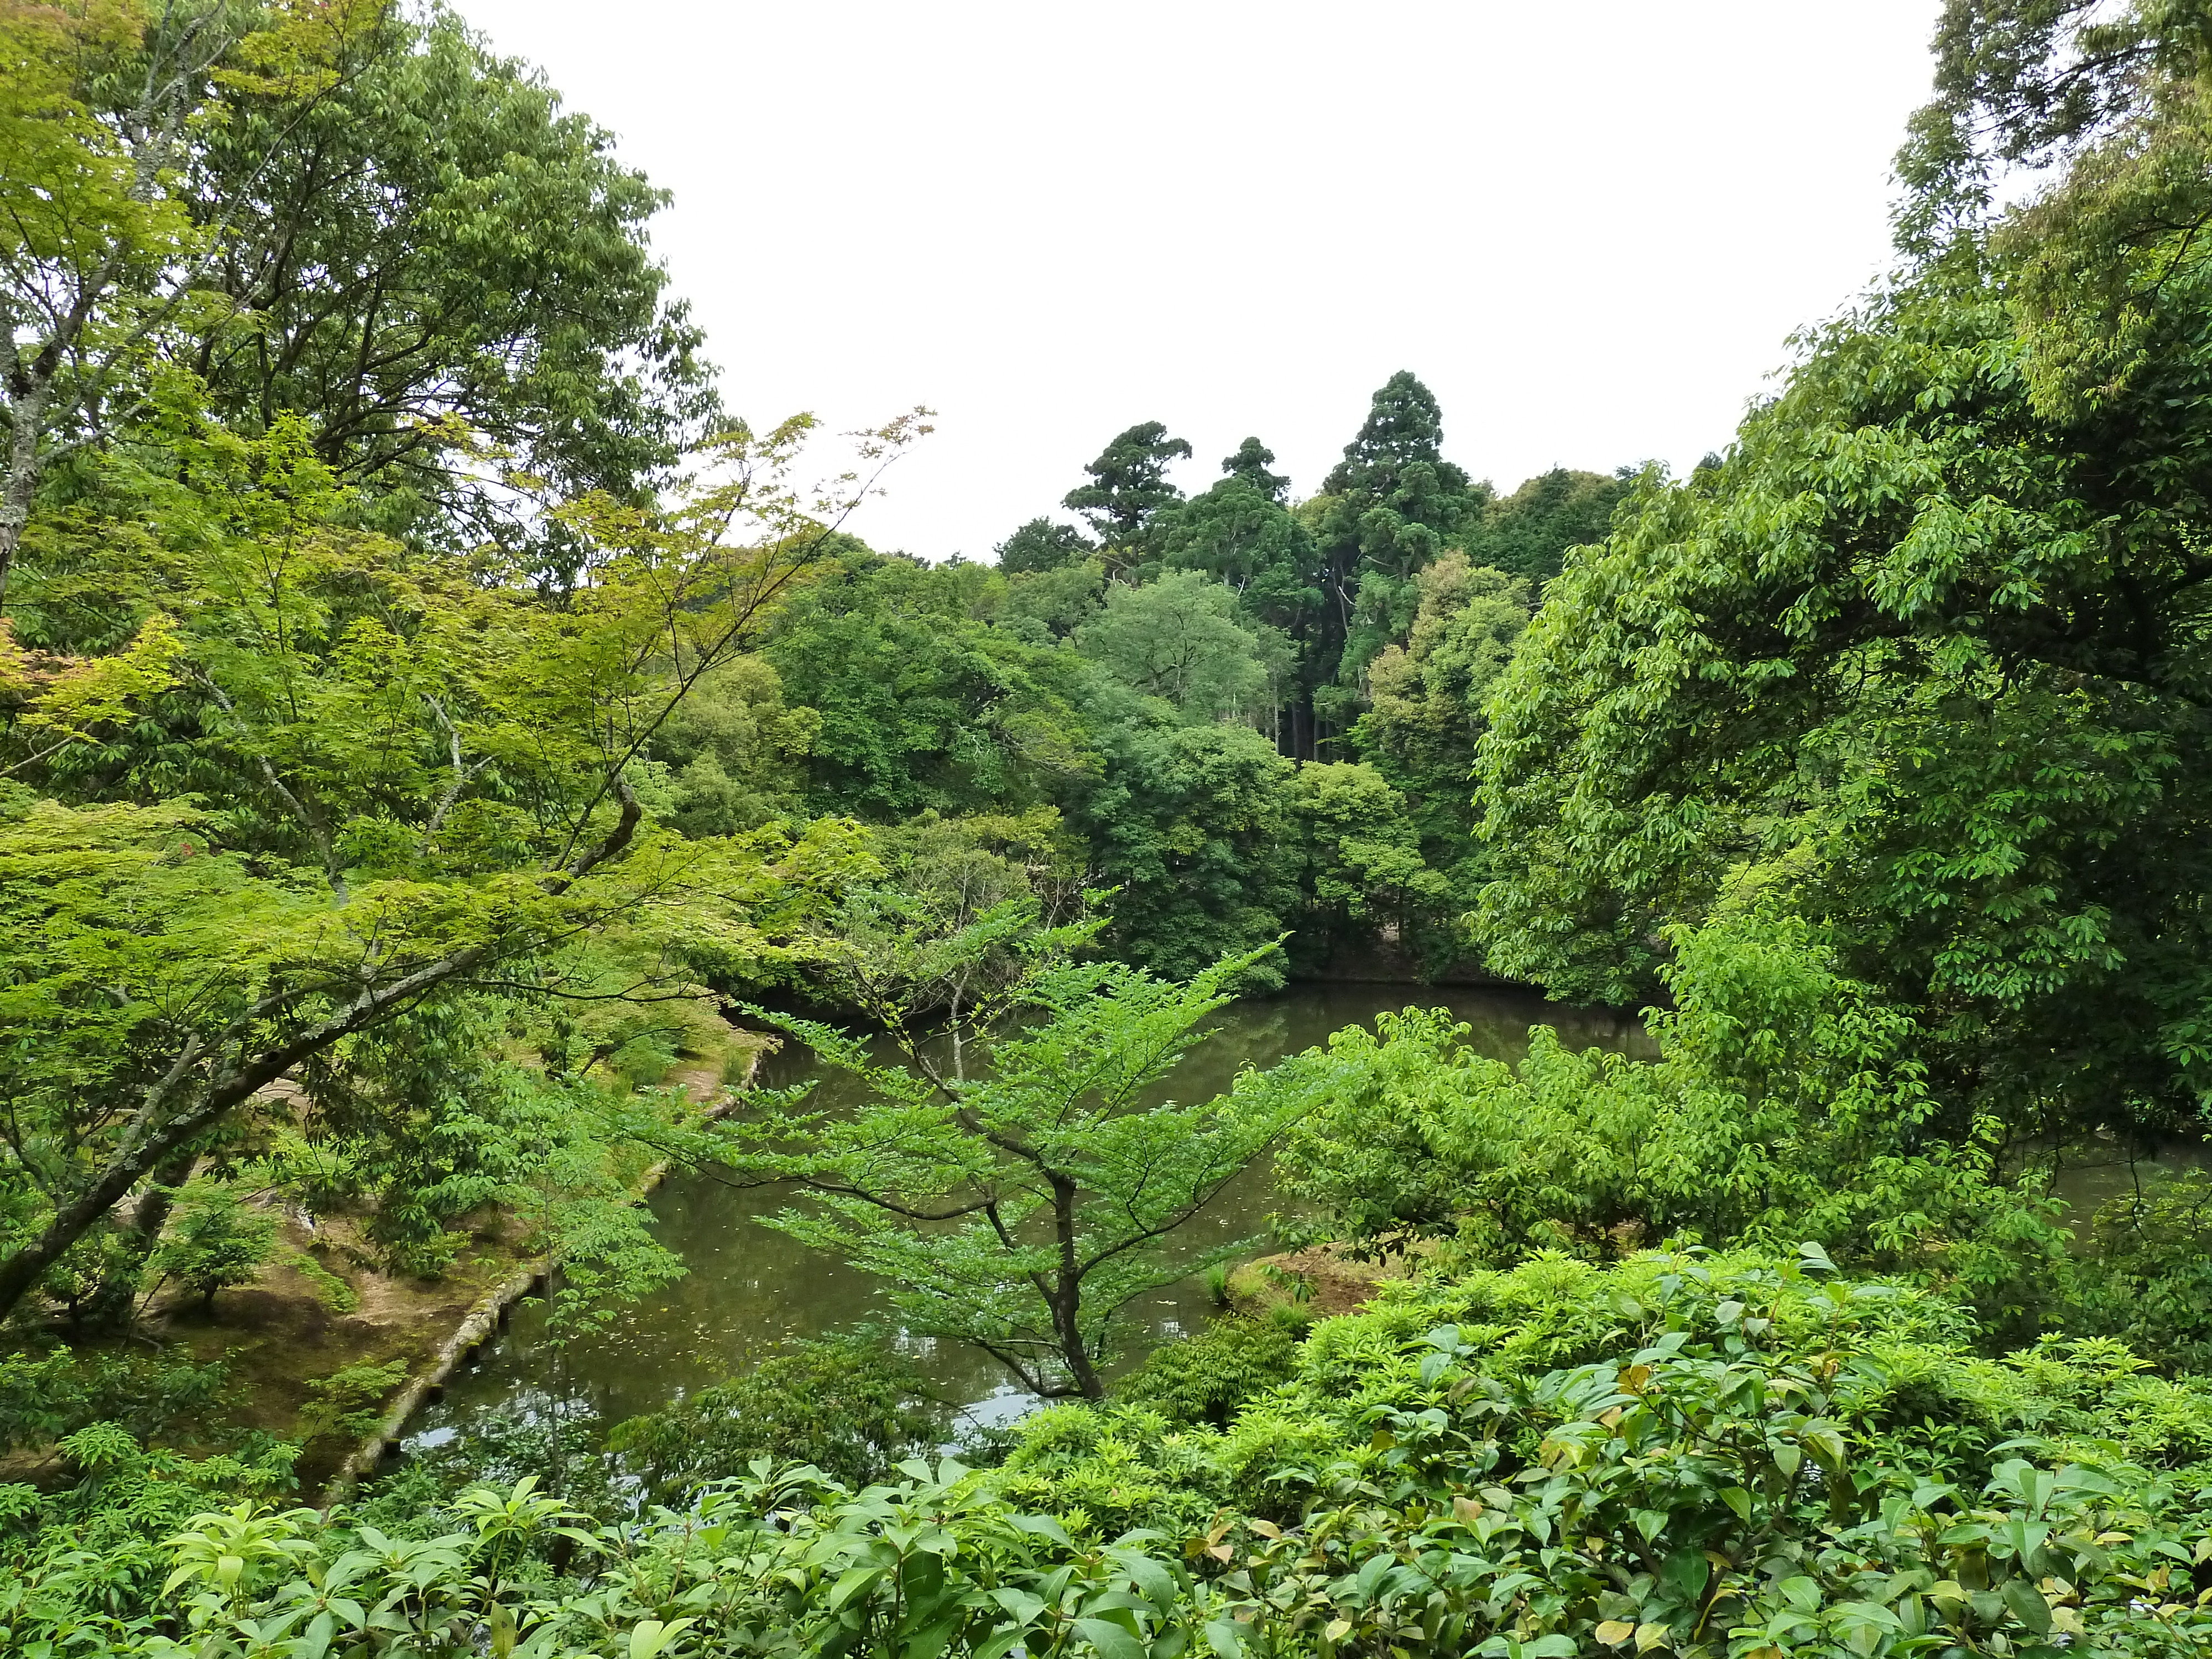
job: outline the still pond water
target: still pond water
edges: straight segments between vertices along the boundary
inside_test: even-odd
[[[744,1373],[792,1339],[826,1335],[867,1320],[897,1331],[875,1280],[757,1223],[787,1201],[770,1190],[737,1191],[702,1172],[674,1174],[651,1199],[659,1239],[683,1256],[690,1273],[666,1290],[627,1310],[611,1328],[556,1355],[544,1341],[543,1310],[534,1304],[518,1309],[508,1328],[413,1425],[411,1444],[434,1444],[501,1413],[593,1414],[607,1424],[661,1407],[685,1393]],[[1406,1006],[1444,1007],[1472,1027],[1471,1043],[1494,1058],[1518,1059],[1531,1024],[1553,1024],[1571,1048],[1643,1048],[1641,1024],[1626,1013],[1564,1008],[1528,993],[1495,988],[1352,983],[1304,986],[1222,1010],[1216,1030],[1168,1079],[1161,1097],[1194,1102],[1223,1092],[1244,1065],[1263,1066],[1322,1042],[1333,1032]],[[1010,1420],[1032,1404],[987,1357],[925,1339],[894,1337],[946,1397],[965,1404],[980,1423]],[[1194,1254],[1224,1241],[1251,1238],[1265,1254],[1266,1217],[1279,1206],[1267,1170],[1257,1167],[1224,1192],[1186,1231]],[[1203,1280],[1190,1279],[1133,1309],[1122,1336],[1131,1360],[1155,1344],[1197,1329],[1212,1310]],[[780,1087],[813,1075],[810,1055],[794,1046],[763,1063],[761,1082]],[[817,1090],[814,1104],[840,1104],[851,1082],[835,1073]]]

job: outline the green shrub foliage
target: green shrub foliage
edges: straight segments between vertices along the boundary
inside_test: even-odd
[[[532,1486],[463,1492],[433,1534],[399,1537],[348,1516],[240,1504],[201,1513],[161,1546],[167,1577],[143,1599],[98,1601],[61,1549],[20,1562],[7,1605],[19,1646],[64,1638],[88,1653],[241,1655],[298,1641],[319,1651],[640,1655],[930,1651],[995,1659],[1012,1650],[1116,1659],[1184,1653],[1555,1656],[1661,1648],[1680,1655],[2182,1654],[2212,1638],[2212,1601],[2196,1583],[2212,1542],[2212,1391],[2144,1376],[2141,1361],[2112,1341],[2050,1343],[1994,1359],[1976,1353],[1972,1312],[1929,1291],[1836,1275],[1811,1248],[1795,1255],[1646,1253],[1608,1268],[1547,1253],[1515,1268],[1393,1285],[1368,1312],[1321,1322],[1298,1346],[1290,1375],[1217,1429],[1139,1406],[1061,1405],[1028,1420],[1002,1468],[911,1461],[858,1492],[814,1468],[768,1463],[637,1526],[593,1526]]]

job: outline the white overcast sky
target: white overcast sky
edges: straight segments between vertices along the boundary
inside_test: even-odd
[[[1080,466],[1125,426],[1158,418],[1196,447],[1180,482],[1200,489],[1247,433],[1267,441],[1301,495],[1313,491],[1392,371],[1413,368],[1441,398],[1449,456],[1504,489],[1555,464],[1601,470],[1655,458],[1681,470],[1723,444],[1798,328],[1832,313],[1887,266],[1890,160],[1927,85],[1926,45],[1939,0],[1596,0],[1548,4],[1480,0],[1239,0],[891,3],[885,0],[457,0],[497,48],[540,64],[569,101],[619,135],[620,155],[675,194],[654,241],[705,327],[730,406],[759,425],[805,408],[838,428],[875,423],[917,402],[939,410],[938,428],[852,526],[878,548],[976,557],[1081,481]]]

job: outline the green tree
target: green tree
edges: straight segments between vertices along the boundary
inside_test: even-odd
[[[149,6],[137,0],[89,0],[73,8],[13,3],[0,10],[0,53],[9,67],[0,81],[0,421],[7,434],[6,472],[0,479],[0,605],[42,478],[59,461],[101,442],[134,410],[149,369],[175,327],[206,313],[224,228],[196,219],[179,185],[193,169],[196,141],[234,119],[239,101],[258,99],[300,120],[352,70],[382,8],[377,3]]]
[[[1282,853],[1289,825],[1286,790],[1292,767],[1267,738],[1244,726],[1188,725],[1146,717],[1145,710],[1094,703],[1091,720],[1100,746],[1101,774],[1070,809],[1071,823],[1086,839],[1097,881],[1118,890],[1108,944],[1117,954],[1164,975],[1188,977],[1218,957],[1249,951],[1281,934],[1297,897],[1294,868]],[[1258,964],[1247,988],[1268,989],[1269,964]]]
[[[213,256],[205,283],[222,301],[180,322],[170,354],[206,381],[216,409],[241,430],[263,430],[285,412],[312,416],[317,453],[389,528],[438,511],[465,545],[496,533],[520,550],[532,527],[528,501],[499,487],[484,449],[562,497],[604,488],[630,499],[667,476],[717,415],[698,334],[647,248],[647,221],[669,198],[614,159],[612,135],[561,106],[560,95],[525,64],[495,56],[454,11],[437,5],[419,15],[386,6],[350,46],[347,72],[312,100],[274,91],[232,90],[220,119],[197,129],[191,147],[187,201]],[[533,554],[572,569],[582,550],[573,536],[553,534]]]
[[[1559,577],[1492,702],[1484,764],[1485,827],[1502,875],[1481,904],[1493,963],[1569,996],[1638,997],[1650,983],[1669,922],[1698,920],[1737,865],[1765,865],[1832,939],[1849,973],[1924,1016],[1925,1061],[1954,1135],[1993,1113],[2019,1134],[2063,1138],[2099,1124],[2196,1129],[2207,1086],[2206,840],[2205,659],[2197,620],[2207,594],[2207,324],[2212,293],[2187,229],[2107,234],[2112,191],[2168,191],[2201,48],[2193,9],[1952,8],[1940,38],[1946,76],[1920,137],[2051,161],[2048,186],[2023,206],[1996,205],[1972,147],[1932,173],[1922,152],[1905,224],[1915,266],[1893,287],[1814,337],[1780,394],[1747,419],[1724,465],[1681,484],[1645,483],[1605,544]],[[2044,306],[2029,265],[2071,260],[2065,308]],[[2128,315],[2087,303],[2108,280]]]
[[[805,784],[805,762],[816,738],[817,718],[812,711],[787,708],[781,679],[765,658],[751,656],[736,659],[702,680],[662,725],[653,741],[653,760],[667,769],[658,792],[665,796],[665,816],[687,836],[707,836],[750,831],[795,808]]]
[[[1115,584],[1099,617],[1076,630],[1077,651],[1133,690],[1171,703],[1183,717],[1195,722],[1237,720],[1256,724],[1267,722],[1289,652],[1279,635],[1270,640],[1239,620],[1237,598],[1229,587],[1196,571],[1174,571],[1140,586]]]
[[[938,568],[848,548],[781,617],[762,653],[778,672],[787,703],[812,711],[807,758],[809,808],[893,822],[930,808],[951,814],[1032,805],[1089,769],[1087,738],[1073,704],[1073,659],[986,622],[975,600],[994,611],[1004,580],[988,567]]]
[[[1156,1093],[1265,950],[1220,961],[1185,984],[1159,980],[1117,963],[1073,963],[1066,953],[1096,928],[1085,927],[1023,940],[1024,969],[960,1015],[981,1064],[963,1077],[938,1059],[938,1024],[914,1018],[908,981],[872,957],[868,972],[844,975],[842,989],[898,1047],[901,1063],[877,1062],[865,1045],[817,1023],[778,1018],[828,1064],[862,1079],[872,1097],[854,1113],[767,1109],[719,1129],[721,1160],[743,1177],[795,1182],[811,1196],[809,1208],[785,1211],[771,1224],[876,1275],[912,1331],[981,1348],[1039,1395],[1100,1398],[1117,1317],[1134,1301],[1244,1246],[1176,1251],[1173,1235],[1280,1134],[1300,1105],[1248,1076],[1229,1097],[1188,1107],[1160,1103]],[[985,915],[952,938],[918,940],[926,999],[947,957],[996,951],[1034,910],[1018,905]]]
[[[1447,879],[1451,896],[1443,908],[1428,908],[1418,949],[1431,966],[1440,966],[1465,946],[1457,924],[1443,925],[1445,915],[1467,909],[1486,877],[1486,850],[1474,836],[1474,778],[1478,745],[1488,726],[1485,706],[1529,619],[1534,605],[1526,581],[1486,568],[1471,567],[1465,555],[1449,551],[1416,575],[1419,606],[1406,641],[1386,647],[1369,670],[1370,705],[1350,734],[1357,751],[1401,796],[1417,830],[1422,860]]]
[[[1370,766],[1348,763],[1308,763],[1297,768],[1289,781],[1286,803],[1291,827],[1285,848],[1299,860],[1298,887],[1302,896],[1294,950],[1299,968],[1322,974],[1372,945],[1430,968],[1449,963],[1452,926],[1449,882],[1425,862],[1409,801]]]
[[[649,513],[594,497],[568,511],[592,553],[589,594],[564,609],[480,566],[342,528],[344,495],[295,419],[249,440],[209,421],[179,389],[144,457],[116,456],[100,472],[105,497],[58,518],[24,631],[72,644],[121,617],[123,645],[50,672],[21,656],[8,664],[28,706],[9,737],[15,769],[70,795],[42,799],[14,785],[0,812],[0,1011],[18,1036],[0,1063],[9,1202],[0,1257],[0,1315],[147,1179],[170,1168],[273,1080],[450,988],[529,979],[559,991],[565,949],[619,926],[638,943],[633,994],[690,987],[679,935],[791,894],[776,866],[805,884],[847,856],[819,839],[784,854],[758,842],[690,842],[648,823],[629,773],[691,686],[757,643],[766,611],[816,557],[825,532],[782,481],[808,424],[799,419],[763,441],[733,431],[710,458],[721,467],[682,503]],[[226,811],[167,799],[179,769],[221,787]],[[711,947],[742,955],[759,936],[740,927]],[[606,994],[596,974],[576,989]]]
[[[1334,728],[1346,726],[1358,710],[1366,667],[1391,640],[1403,638],[1419,603],[1413,579],[1487,500],[1487,487],[1471,484],[1465,471],[1442,458],[1442,414],[1434,395],[1410,372],[1400,371],[1374,394],[1369,416],[1308,509],[1320,556],[1325,623],[1315,664],[1317,717]]]
[[[1068,493],[1062,505],[1085,516],[1113,567],[1139,563],[1150,556],[1163,515],[1183,500],[1182,492],[1166,479],[1167,467],[1175,459],[1189,458],[1193,453],[1187,441],[1169,436],[1163,423],[1146,421],[1119,434],[1085,469],[1092,481]]]
[[[1298,674],[1284,699],[1288,722],[1281,742],[1286,754],[1310,757],[1313,749],[1306,663],[1319,638],[1323,595],[1312,533],[1285,502],[1288,479],[1268,470],[1275,457],[1254,437],[1223,462],[1224,478],[1176,510],[1165,525],[1160,543],[1165,563],[1171,568],[1205,571],[1233,589],[1246,619],[1283,634],[1298,657],[1292,669]]]
[[[1010,575],[1040,574],[1084,562],[1097,550],[1079,529],[1039,517],[1025,523],[994,550],[998,567]]]
[[[1601,543],[1608,532],[1614,507],[1630,494],[1634,471],[1627,468],[1611,476],[1556,468],[1524,482],[1512,495],[1488,501],[1479,516],[1458,534],[1455,544],[1472,562],[1540,583],[1557,574],[1567,549]]]
[[[185,1190],[168,1231],[149,1264],[158,1285],[173,1279],[202,1296],[204,1310],[212,1312],[216,1296],[222,1290],[252,1281],[275,1249],[278,1216],[251,1206],[241,1195],[221,1185],[204,1183]]]
[[[1524,1060],[1511,1066],[1474,1054],[1443,1010],[1385,1017],[1376,1033],[1352,1029],[1298,1063],[1316,1069],[1304,1085],[1326,1103],[1293,1133],[1278,1162],[1285,1189],[1349,1237],[1386,1250],[1436,1233],[1459,1237],[1484,1255],[1509,1260],[1562,1246],[1601,1257],[1677,1237],[1717,1243],[1812,1239],[1859,1271],[1913,1274],[1981,1303],[1993,1322],[2019,1338],[2067,1312],[2069,1243],[2039,1170],[2004,1180],[1996,1126],[1962,1145],[1947,1141],[1917,1055],[1924,1034],[1917,1020],[1839,972],[1837,957],[1803,922],[1750,895],[1701,929],[1676,928],[1665,987],[1674,1006],[1646,1015],[1657,1058],[1566,1051],[1549,1029],[1538,1028]]]

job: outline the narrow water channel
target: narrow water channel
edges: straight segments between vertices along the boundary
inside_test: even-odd
[[[434,1444],[501,1414],[592,1414],[608,1423],[659,1408],[691,1390],[742,1374],[792,1339],[822,1336],[873,1320],[920,1365],[945,1397],[965,1405],[979,1422],[1010,1420],[1032,1404],[990,1359],[969,1351],[900,1334],[875,1281],[757,1223],[789,1202],[774,1191],[737,1191],[700,1172],[675,1174],[651,1200],[659,1238],[688,1263],[687,1276],[624,1311],[610,1328],[556,1355],[544,1340],[544,1313],[534,1304],[518,1310],[508,1328],[413,1426],[410,1444]],[[1473,1045],[1494,1058],[1517,1059],[1532,1024],[1554,1025],[1571,1047],[1620,1049],[1643,1044],[1642,1028],[1630,1015],[1550,1005],[1532,994],[1502,989],[1355,983],[1304,986],[1221,1011],[1215,1032],[1169,1078],[1161,1097],[1188,1103],[1223,1092],[1244,1065],[1263,1066],[1322,1042],[1333,1032],[1410,1005],[1446,1008],[1471,1026]],[[1193,1252],[1224,1240],[1253,1239],[1255,1255],[1267,1252],[1266,1218],[1279,1206],[1267,1170],[1256,1169],[1230,1188],[1189,1228]],[[1212,1310],[1205,1285],[1194,1279],[1171,1287],[1133,1312],[1127,1359],[1200,1325]],[[779,1087],[813,1075],[805,1051],[788,1049],[763,1064],[761,1081]],[[833,1073],[817,1089],[815,1103],[834,1106],[851,1081]]]

